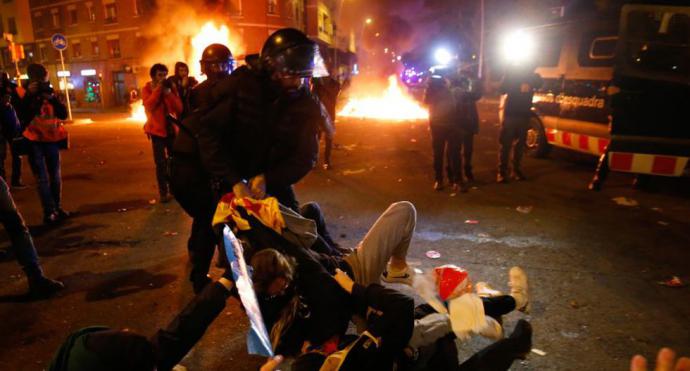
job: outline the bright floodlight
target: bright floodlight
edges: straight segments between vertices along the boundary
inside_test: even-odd
[[[435,60],[441,65],[448,65],[451,61],[453,57],[451,53],[447,50],[443,48],[440,48],[435,51],[434,56]]]
[[[502,53],[506,61],[513,64],[521,64],[527,62],[533,57],[536,45],[533,35],[523,30],[517,30],[507,35],[503,41]]]

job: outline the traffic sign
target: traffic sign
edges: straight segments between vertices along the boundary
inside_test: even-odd
[[[65,36],[59,33],[57,33],[51,36],[51,42],[54,48],[60,51],[61,51],[67,48],[67,40]]]

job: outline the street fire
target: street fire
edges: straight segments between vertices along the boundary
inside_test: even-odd
[[[131,121],[141,122],[145,122],[147,118],[146,115],[142,100],[138,100],[130,104],[130,117],[127,119]]]
[[[194,76],[200,83],[205,80],[206,76],[202,75],[199,62],[201,58],[203,51],[209,44],[218,43],[228,46],[236,55],[242,53],[243,49],[238,38],[231,34],[229,27],[224,24],[217,24],[213,21],[207,21],[200,26],[188,25],[187,29],[193,27],[197,32],[185,38],[191,41],[189,46],[172,51],[170,50],[162,50],[160,55],[155,56],[166,62],[170,68],[169,75],[173,74],[173,64],[177,61],[185,61],[189,67],[190,72],[190,76]],[[146,121],[145,111],[140,99],[130,105],[130,121],[142,122]]]
[[[368,96],[351,98],[337,115],[341,117],[366,118],[380,120],[401,121],[424,120],[428,119],[428,111],[424,108],[400,87],[397,77],[394,74],[388,77],[388,86],[385,91],[381,96]]]
[[[213,20],[205,23],[198,33],[191,39],[192,52],[191,59],[187,63],[190,68],[190,75],[195,76],[200,82],[206,79],[206,76],[202,75],[200,68],[199,60],[200,60],[204,49],[211,44],[217,43],[225,45],[229,47],[231,51],[235,51],[237,54],[237,49],[232,41],[230,37],[230,29],[225,25],[216,26]]]

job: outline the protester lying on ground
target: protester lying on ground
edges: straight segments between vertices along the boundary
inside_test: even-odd
[[[507,370],[515,359],[524,358],[531,348],[531,327],[527,321],[520,320],[510,337],[499,341],[487,347],[459,365],[457,352],[452,333],[441,336],[435,344],[432,354],[427,354],[424,362],[419,358],[406,355],[404,349],[417,330],[417,323],[414,318],[418,311],[413,310],[414,301],[411,297],[392,289],[374,283],[365,287],[353,281],[345,272],[338,270],[334,278],[345,291],[351,293],[356,313],[366,318],[366,330],[358,337],[349,341],[345,338],[336,351],[305,345],[303,354],[296,358],[291,367],[293,371],[378,370]]]
[[[503,339],[502,316],[516,309],[523,311],[529,306],[527,275],[518,267],[511,268],[509,276],[510,295],[503,295],[483,282],[477,283],[477,294],[472,293],[472,284],[467,271],[452,265],[446,265],[431,269],[430,274],[416,276],[414,285],[418,292],[429,304],[422,304],[415,309],[415,325],[412,337],[405,352],[407,362],[403,362],[409,370],[488,370],[507,370],[515,359],[523,359],[531,348],[531,327],[527,321],[519,321],[514,331],[509,338]],[[474,333],[498,341],[475,355],[458,367],[455,339],[468,340]]]
[[[337,268],[347,272],[360,284],[379,283],[381,278],[393,282],[411,283],[411,274],[406,262],[407,252],[416,221],[416,211],[410,202],[399,202],[391,205],[376,222],[356,249],[344,258],[315,252],[309,249],[310,241],[290,232],[291,217],[284,220],[286,227],[273,229],[266,226],[272,224],[265,220],[266,225],[257,221],[253,216],[245,215],[252,227],[241,232],[251,245],[248,259],[254,270],[253,279],[266,325],[271,331],[276,352],[287,355],[295,354],[300,348],[303,336],[313,344],[338,343],[332,336],[342,336],[352,315],[350,300],[333,284],[328,276]],[[275,229],[283,231],[282,235],[277,234]]]
[[[187,305],[165,329],[161,329],[151,338],[126,330],[115,330],[100,326],[88,327],[72,333],[60,347],[48,367],[48,371],[65,371],[120,370],[145,371],[154,370],[161,371],[170,370],[181,360],[203,335],[208,327],[224,308],[227,300],[234,289],[234,283],[230,279],[222,278],[215,283],[207,285],[202,292],[191,300]],[[271,365],[277,361],[272,359]]]
[[[529,306],[527,275],[520,267],[511,267],[509,274],[510,295],[504,295],[484,282],[477,283],[477,293],[473,293],[473,286],[467,271],[454,265],[444,265],[432,269],[428,274],[415,276],[414,286],[418,294],[428,303],[422,306],[428,314],[434,313],[434,315],[426,317],[424,327],[433,328],[437,331],[454,332],[458,339],[465,340],[476,334],[495,340],[503,338],[502,316],[516,310],[526,312]],[[418,344],[420,348],[425,345],[425,339],[421,337],[413,340],[410,344]]]
[[[682,357],[676,360],[676,354],[671,348],[663,348],[658,351],[655,371],[690,371],[690,358],[686,357]],[[648,371],[646,358],[638,354],[631,359],[630,371]]]
[[[392,370],[397,357],[401,354],[412,334],[414,323],[414,301],[411,297],[392,289],[373,283],[366,286],[356,283],[343,271],[337,270],[334,280],[353,298],[354,312],[366,319],[366,330],[353,340],[345,338],[339,345],[337,349],[333,349],[305,344],[303,353],[292,364],[292,370],[297,371],[324,370]]]

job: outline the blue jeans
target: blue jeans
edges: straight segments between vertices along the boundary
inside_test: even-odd
[[[11,195],[7,184],[3,178],[0,178],[0,221],[3,225],[11,241],[11,247],[17,259],[29,278],[38,277],[42,276],[42,272],[35,247],[28,229],[21,215],[18,211]]]
[[[62,188],[61,177],[61,171],[59,147],[57,143],[31,142],[29,154],[29,160],[32,171],[37,181],[37,187],[45,215],[49,215],[57,211],[61,208],[61,192]]]

